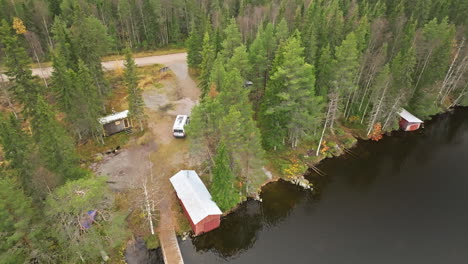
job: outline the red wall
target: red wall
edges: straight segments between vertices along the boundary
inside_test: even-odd
[[[196,235],[197,235],[208,232],[219,227],[220,223],[220,215],[209,215],[202,220],[196,225],[196,229],[194,230],[195,234]]]
[[[406,120],[402,118],[401,117],[399,124],[400,128],[405,131],[413,131],[419,129],[420,125],[420,123],[413,123],[409,122]]]
[[[192,229],[194,232],[196,236],[207,232],[217,228],[220,224],[220,215],[210,215],[206,217],[202,220],[196,225],[194,224],[185,207],[181,200],[177,197],[183,209],[184,214],[189,221]]]

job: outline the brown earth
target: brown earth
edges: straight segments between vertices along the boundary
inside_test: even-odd
[[[190,115],[192,109],[197,103],[200,93],[195,82],[189,75],[185,56],[174,54],[171,60],[165,60],[165,64],[173,73],[171,78],[166,78],[161,81],[162,86],[150,83],[144,88],[143,97],[146,106],[147,126],[147,132],[140,138],[131,140],[126,148],[116,155],[108,157],[98,164],[93,165],[98,175],[106,175],[109,179],[111,188],[117,191],[123,191],[142,192],[143,183],[147,183],[151,198],[158,207],[160,219],[158,226],[161,243],[164,248],[164,237],[175,237],[175,234],[168,236],[168,230],[173,230],[178,221],[174,219],[177,212],[173,212],[174,208],[178,208],[176,204],[177,200],[169,179],[173,175],[179,170],[195,168],[196,163],[189,153],[188,143],[186,139],[177,139],[172,136],[172,126],[176,115],[181,114]],[[144,197],[135,202],[141,205]],[[170,249],[165,252],[177,252]],[[178,259],[174,254],[173,258]]]

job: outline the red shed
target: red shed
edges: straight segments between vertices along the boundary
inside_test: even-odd
[[[212,230],[220,226],[220,218],[222,212],[213,200],[209,192],[195,171],[191,170],[182,170],[169,179],[171,182],[176,192],[178,198],[183,208],[184,213],[188,219],[195,234],[198,235]]]
[[[419,129],[421,124],[424,122],[410,113],[406,110],[405,109],[401,109],[401,111],[397,114],[399,114],[401,118],[399,124],[400,128],[405,131],[413,131]]]

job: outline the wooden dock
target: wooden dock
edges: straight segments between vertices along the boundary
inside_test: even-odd
[[[165,199],[160,203],[159,207],[161,214],[160,214],[159,237],[164,260],[165,264],[182,264],[184,263],[175,232],[173,223],[172,222],[172,212],[170,207],[168,199]]]

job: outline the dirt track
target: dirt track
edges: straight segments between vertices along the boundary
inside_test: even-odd
[[[173,72],[173,77],[162,81],[163,86],[159,88],[152,86],[144,90],[143,97],[146,107],[145,112],[147,116],[148,128],[144,136],[146,140],[134,140],[130,142],[128,147],[121,151],[118,155],[108,158],[96,166],[97,175],[106,175],[112,183],[110,185],[115,191],[140,190],[145,182],[152,193],[152,199],[157,202],[161,218],[158,228],[161,233],[159,238],[163,239],[164,230],[172,230],[172,237],[175,222],[172,210],[176,201],[174,192],[168,179],[179,170],[192,168],[195,164],[189,154],[187,141],[183,139],[175,139],[172,135],[172,125],[177,114],[190,114],[193,107],[197,102],[200,92],[196,84],[189,75],[185,53],[135,59],[140,66],[157,63],[166,65]],[[167,253],[165,258],[176,259],[181,256]],[[138,260],[126,258],[128,263],[138,263]],[[138,206],[139,200],[134,204]]]
[[[145,66],[157,64],[169,65],[178,62],[186,61],[186,53],[177,53],[173,54],[155,56],[151,56],[138,58],[135,58],[135,63],[139,66]],[[32,69],[32,74],[36,76],[49,78],[52,74],[53,68],[51,67],[45,67],[41,69],[39,68]],[[110,61],[102,63],[104,70],[111,70],[123,67],[123,60],[117,60],[115,61]],[[5,80],[9,80],[4,74],[1,77]]]

